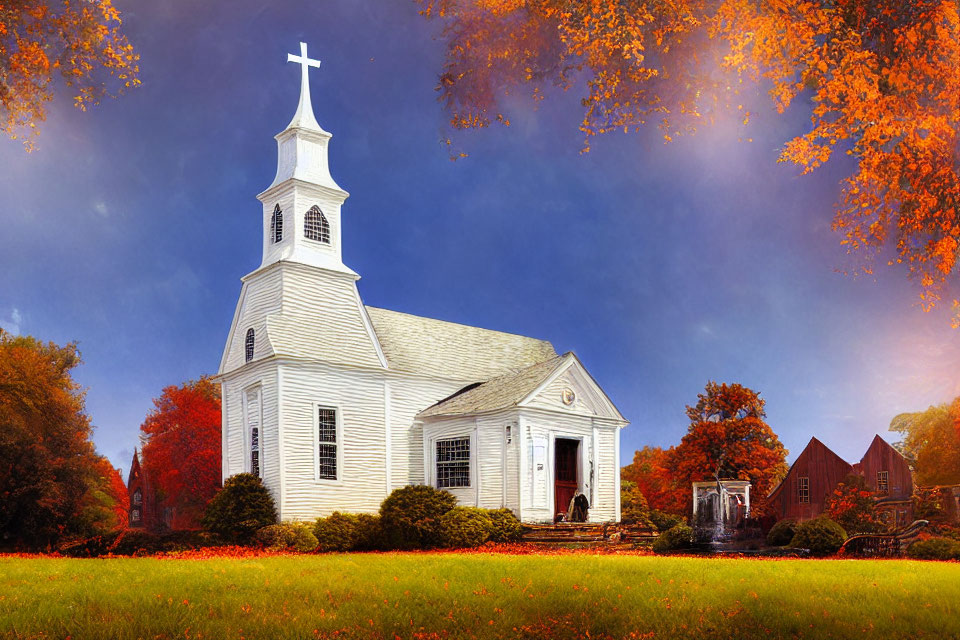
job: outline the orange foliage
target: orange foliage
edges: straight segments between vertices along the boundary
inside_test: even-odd
[[[143,464],[161,508],[171,508],[175,510],[174,528],[196,528],[207,503],[221,485],[221,406],[219,388],[208,377],[199,380],[165,388],[160,398],[154,400],[155,407],[141,426],[143,445]]]
[[[129,497],[127,488],[118,470],[111,464],[107,458],[100,456],[95,461],[94,468],[96,475],[103,480],[104,492],[112,502],[111,509],[115,518],[114,528],[122,529],[127,527],[129,514]]]
[[[569,90],[580,78],[586,81],[581,128],[587,137],[614,131],[634,131],[651,122],[659,125],[666,141],[732,115],[745,125],[751,120],[745,97],[755,86],[765,86],[780,113],[803,94],[812,105],[809,131],[784,144],[781,159],[812,171],[840,151],[857,159],[857,170],[845,180],[834,224],[850,252],[866,252],[864,270],[870,272],[869,259],[886,245],[895,244],[897,254],[890,264],[903,264],[920,287],[921,305],[928,310],[939,300],[960,254],[960,27],[957,0],[858,0],[816,1],[684,0],[638,3],[627,0],[418,0],[423,16],[443,20],[448,55],[438,89],[455,128],[486,127],[494,121],[510,124],[504,108],[509,96],[526,92],[539,102],[550,84]],[[960,327],[960,301],[955,301],[956,323]]]
[[[764,402],[757,393],[738,384],[708,382],[705,394],[699,394],[698,404],[687,408],[687,414],[691,421],[688,432],[667,458],[667,463],[672,475],[684,490],[688,504],[691,499],[691,482],[712,480],[716,477],[751,481],[751,511],[754,516],[765,515],[767,495],[787,473],[786,450],[774,432],[765,422]]]
[[[65,1],[61,3],[51,3],[46,0],[19,0],[12,4],[0,5],[0,69],[4,69],[0,95],[0,129],[15,139],[25,130],[37,132],[36,125],[45,119],[45,104],[52,99],[52,71],[57,70],[73,93],[74,105],[81,109],[98,102],[108,91],[108,82],[117,94],[140,84],[138,63],[139,57],[120,30],[120,14],[110,0]],[[32,147],[32,137],[24,141],[28,149]]]
[[[649,508],[685,516],[691,510],[689,488],[679,487],[670,468],[669,458],[673,455],[673,446],[668,451],[658,447],[646,447],[635,452],[633,462],[622,469],[622,479],[634,482],[639,490],[647,500]]]

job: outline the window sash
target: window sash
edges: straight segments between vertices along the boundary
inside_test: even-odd
[[[437,440],[435,446],[436,484],[437,488],[463,488],[470,487],[471,476],[470,461],[470,437],[461,438]]]
[[[259,427],[252,427],[250,431],[251,443],[250,441],[251,452],[251,458],[250,463],[251,473],[259,477],[262,477],[261,468],[260,445],[260,431]]]
[[[877,471],[877,492],[887,492],[889,484],[888,475],[888,471]]]
[[[798,480],[798,501],[803,504],[808,504],[810,501],[809,477],[800,477]]]
[[[316,429],[316,455],[317,459],[316,476],[318,480],[337,480],[339,476],[339,436],[338,413],[337,408],[317,405],[315,409]]]

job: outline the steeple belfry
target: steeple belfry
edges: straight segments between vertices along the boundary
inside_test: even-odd
[[[334,181],[329,169],[328,146],[332,135],[320,126],[313,112],[309,80],[309,68],[320,68],[320,61],[308,57],[306,43],[300,42],[300,55],[288,54],[287,61],[299,64],[301,73],[299,102],[293,118],[284,130],[275,136],[278,146],[277,171],[272,184],[257,197],[264,205],[263,266],[280,261],[293,261],[356,275],[341,263],[340,208],[349,194]]]

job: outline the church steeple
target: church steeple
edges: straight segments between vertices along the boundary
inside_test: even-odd
[[[299,64],[301,72],[300,95],[296,112],[287,127],[275,137],[278,144],[278,158],[276,175],[271,185],[257,197],[263,204],[264,219],[263,266],[283,260],[297,262],[356,275],[342,263],[340,237],[340,208],[349,194],[339,187],[330,174],[328,155],[329,140],[333,136],[320,126],[313,112],[309,82],[309,67],[320,68],[320,61],[308,58],[306,43],[300,42],[300,55],[288,54],[287,61]]]

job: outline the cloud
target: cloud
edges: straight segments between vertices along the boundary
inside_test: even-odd
[[[96,213],[100,216],[104,218],[108,217],[110,213],[108,208],[106,204],[103,200],[98,200],[93,203],[93,208]]]
[[[1,328],[10,333],[18,336],[20,332],[20,326],[22,322],[22,316],[17,308],[13,308],[9,317],[5,318],[0,318],[0,328]]]

